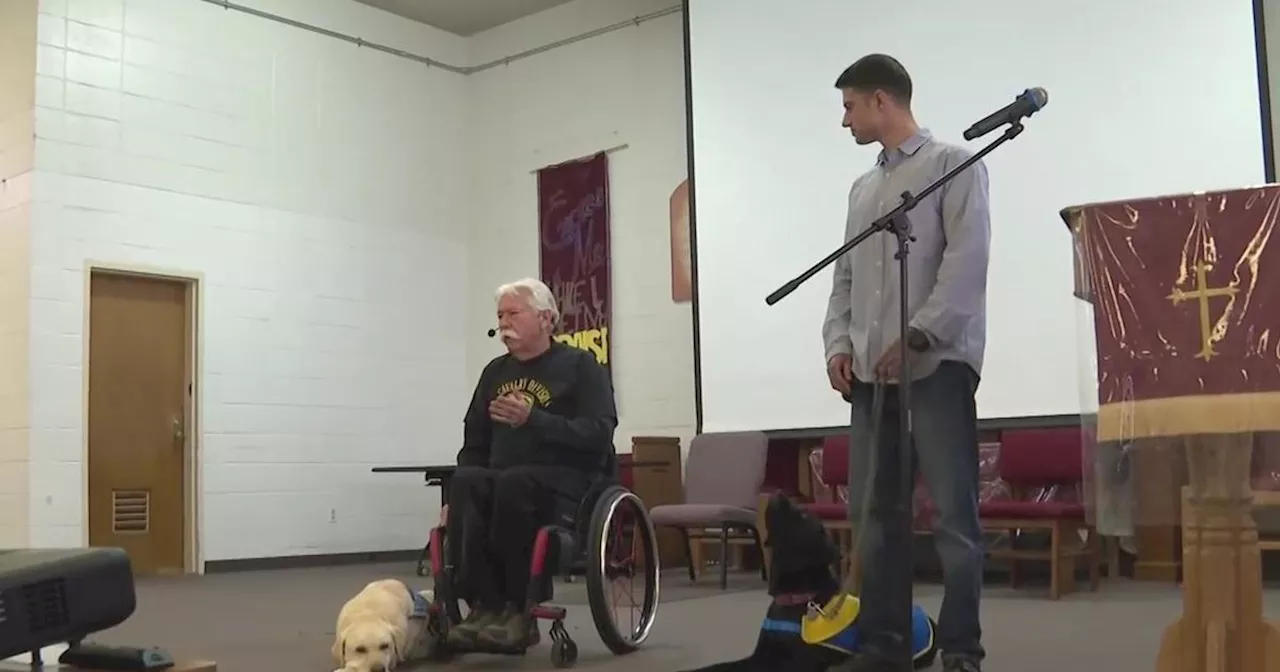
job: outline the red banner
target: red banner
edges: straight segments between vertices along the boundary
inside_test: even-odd
[[[538,187],[541,279],[550,286],[557,300],[562,317],[555,339],[562,342],[589,351],[608,369],[611,361],[611,267],[610,222],[607,155],[601,152],[587,158],[538,170]]]

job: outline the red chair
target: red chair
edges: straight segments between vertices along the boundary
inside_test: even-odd
[[[812,465],[818,468],[819,479],[831,491],[832,501],[808,502],[802,505],[821,521],[839,550],[841,567],[836,569],[842,574],[856,571],[851,527],[848,517],[847,489],[849,477],[849,462],[850,438],[847,432],[825,437],[822,447],[811,456],[811,465],[817,457],[820,463]]]
[[[826,437],[820,450],[820,464],[819,479],[831,490],[833,501],[805,503],[805,508],[825,523],[844,523],[847,528],[848,504],[840,496],[840,491],[848,486],[849,455],[850,441],[847,432]]]
[[[1001,438],[999,473],[1010,489],[1011,499],[980,502],[979,511],[983,526],[988,531],[1007,531],[1013,538],[1019,530],[1049,531],[1051,537],[1048,551],[1020,550],[1012,545],[1007,549],[991,549],[991,557],[1011,560],[1011,581],[1016,588],[1018,563],[1025,560],[1047,561],[1050,565],[1050,598],[1057,600],[1074,585],[1077,562],[1083,558],[1089,567],[1090,589],[1096,591],[1100,580],[1101,546],[1096,530],[1087,522],[1085,506],[1075,497],[1060,498],[1053,495],[1057,491],[1076,493],[1083,482],[1083,438],[1079,427],[1018,430],[1005,431]],[[1069,536],[1082,533],[1087,534],[1083,545],[1069,544]]]

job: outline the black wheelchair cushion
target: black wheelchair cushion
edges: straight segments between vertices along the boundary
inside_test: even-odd
[[[586,552],[588,529],[595,510],[605,492],[618,483],[615,464],[613,473],[595,478],[581,499],[576,501],[563,497],[558,504],[552,537],[548,539],[548,552],[553,563],[546,565],[547,569],[561,576],[571,575],[577,570],[585,569]]]

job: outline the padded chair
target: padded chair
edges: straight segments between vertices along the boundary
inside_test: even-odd
[[[1028,560],[1048,561],[1050,568],[1050,598],[1057,600],[1074,585],[1077,562],[1083,560],[1088,569],[1091,590],[1097,591],[1100,581],[1101,547],[1098,531],[1087,521],[1086,508],[1077,497],[1058,499],[1043,495],[1062,487],[1073,491],[1083,483],[1083,438],[1079,427],[1011,430],[1002,433],[999,460],[999,475],[1011,487],[1011,499],[979,502],[979,513],[984,529],[989,532],[1009,532],[1012,539],[1018,530],[1048,531],[1050,536],[1050,547],[1047,552],[1015,549],[988,549],[990,557],[1010,560],[1011,578],[1016,587],[1020,562]],[[1069,537],[1083,533],[1085,543],[1079,547],[1068,543]]]
[[[825,437],[822,447],[810,453],[810,464],[816,471],[820,480],[831,492],[831,501],[807,502],[802,506],[819,519],[835,541],[840,552],[840,566],[838,570],[843,577],[846,572],[852,572],[856,570],[852,545],[852,527],[849,521],[848,486],[849,480],[850,437],[848,431]]]
[[[829,527],[837,530],[842,522],[847,529],[849,510],[847,499],[847,491],[849,480],[850,436],[846,431],[824,438],[822,448],[811,453],[810,464],[818,467],[817,471],[822,484],[831,489],[832,501],[805,503],[805,508]]]
[[[680,530],[689,566],[690,582],[696,582],[698,573],[692,543],[701,541],[709,530],[717,530],[720,544],[720,587],[727,590],[729,547],[733,535],[749,535],[762,558],[764,553],[760,531],[757,526],[759,496],[765,475],[768,444],[767,437],[760,432],[702,434],[694,438],[690,445],[685,472],[683,504],[655,506],[649,510],[649,518],[655,527],[664,526]]]

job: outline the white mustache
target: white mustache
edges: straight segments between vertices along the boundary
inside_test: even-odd
[[[499,333],[502,338],[517,338],[518,336],[517,332],[513,329],[509,328],[501,329]]]

